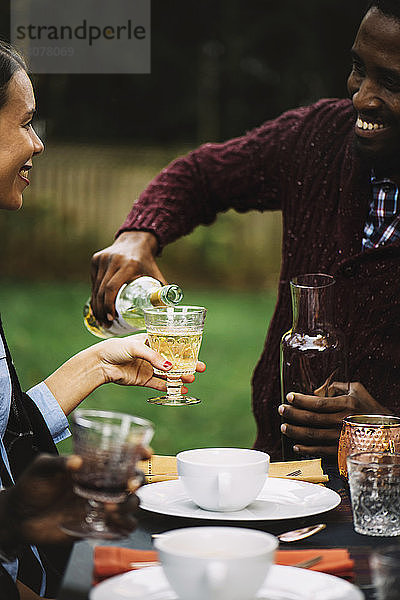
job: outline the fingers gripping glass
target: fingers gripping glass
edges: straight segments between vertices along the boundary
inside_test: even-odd
[[[144,310],[145,323],[150,347],[161,354],[172,363],[172,367],[166,375],[165,371],[154,369],[155,374],[166,376],[167,391],[166,395],[148,399],[150,403],[173,406],[189,405],[199,403],[199,399],[189,396],[185,396],[181,394],[182,381],[181,376],[190,375],[195,373],[203,333],[206,309],[202,307],[192,306],[171,306],[169,307],[150,308]]]
[[[92,410],[76,410],[72,416],[72,424],[74,452],[82,457],[83,463],[80,469],[72,474],[75,493],[86,500],[85,513],[82,519],[72,519],[64,522],[61,527],[66,532],[78,537],[109,539],[118,539],[130,533],[107,523],[104,502],[122,503],[128,496],[128,480],[136,476],[136,462],[142,458],[142,448],[150,444],[154,431],[151,421],[121,413]]]

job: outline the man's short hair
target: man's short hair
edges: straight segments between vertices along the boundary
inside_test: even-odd
[[[376,8],[380,11],[387,16],[392,17],[400,21],[400,0],[370,0],[367,4],[366,13],[372,8]]]

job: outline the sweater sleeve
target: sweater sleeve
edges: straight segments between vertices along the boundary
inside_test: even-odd
[[[290,141],[301,123],[303,108],[286,113],[241,137],[219,144],[206,144],[184,156],[177,159],[159,173],[156,177],[141,194],[117,234],[131,230],[142,230],[149,231],[156,235],[160,249],[180,236],[188,234],[199,224],[211,224],[219,213],[232,208],[240,212],[246,212],[250,210],[279,210],[281,201],[280,196],[281,177],[290,163]]]

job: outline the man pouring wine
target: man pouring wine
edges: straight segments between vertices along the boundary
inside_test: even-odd
[[[400,220],[397,203],[400,177],[400,4],[393,0],[372,0],[363,17],[351,51],[352,68],[348,78],[349,99],[323,99],[312,105],[289,111],[239,138],[220,144],[207,144],[174,161],[151,182],[134,205],[111,246],[95,254],[92,260],[92,304],[96,317],[103,323],[113,318],[115,294],[122,284],[141,275],[150,275],[165,283],[155,258],[165,245],[190,232],[198,225],[211,223],[220,212],[232,208],[242,212],[253,210],[281,210],[283,217],[282,263],[276,309],[270,325],[264,349],[253,376],[253,410],[258,429],[255,448],[267,451],[274,459],[280,455],[280,431],[294,442],[294,450],[303,454],[335,455],[342,419],[349,414],[400,412]],[[337,381],[335,397],[289,393],[287,405],[280,402],[279,362],[279,341],[291,323],[289,281],[298,275],[323,272],[336,279],[336,314],[346,337],[351,383]]]

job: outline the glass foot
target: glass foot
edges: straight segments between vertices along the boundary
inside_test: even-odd
[[[84,538],[110,540],[115,540],[127,537],[131,532],[127,531],[115,530],[104,524],[104,527],[95,527],[91,523],[87,523],[79,521],[68,521],[60,525],[60,529],[66,533],[75,537]]]
[[[184,406],[193,404],[197,404],[201,402],[201,400],[193,397],[182,396],[178,397],[172,398],[167,395],[148,399],[148,402],[154,404],[170,406]]]

